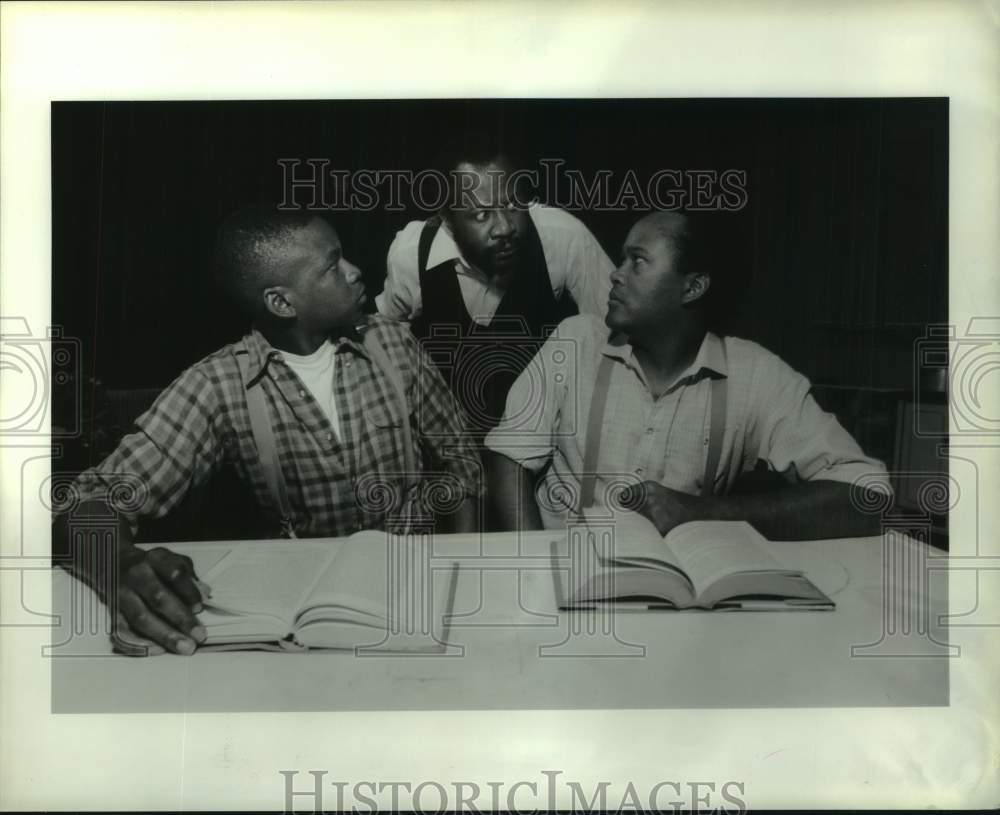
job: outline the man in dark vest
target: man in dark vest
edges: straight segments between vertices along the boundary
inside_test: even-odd
[[[502,415],[509,388],[559,321],[580,311],[604,318],[613,265],[597,241],[579,219],[562,210],[528,202],[528,194],[517,184],[518,175],[504,155],[488,150],[478,154],[470,150],[443,164],[449,187],[446,205],[430,220],[411,222],[397,234],[388,252],[386,287],[375,303],[383,315],[410,321],[468,415],[472,433],[482,435],[496,425]]]

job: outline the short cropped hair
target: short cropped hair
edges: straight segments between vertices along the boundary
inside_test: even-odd
[[[284,282],[277,277],[273,264],[275,250],[298,231],[306,227],[318,216],[305,210],[280,210],[274,207],[252,206],[235,211],[225,218],[217,231],[213,262],[215,278],[225,293],[251,318],[258,318],[265,311],[261,294],[269,286]]]
[[[492,164],[496,165],[507,173],[513,173],[519,166],[514,150],[501,140],[490,137],[471,136],[464,134],[460,140],[445,145],[437,154],[433,163],[434,169],[446,179],[447,195],[445,209],[460,207],[466,202],[460,201],[459,167],[464,164],[479,168]],[[519,180],[516,196],[519,203],[526,203],[531,191],[526,189],[523,180]],[[508,189],[508,196],[515,197],[515,191]]]
[[[649,224],[673,249],[674,270],[680,275],[696,272],[712,276],[715,271],[707,245],[708,240],[707,225],[702,219],[681,211],[655,211],[641,218],[636,224]]]
[[[745,276],[735,272],[746,263],[744,229],[742,221],[731,213],[719,212],[690,212],[680,210],[653,212],[640,219],[639,223],[649,223],[673,247],[675,269],[679,274],[698,273],[709,275],[711,282],[707,295],[697,302],[703,308],[713,330],[724,333],[738,309],[746,283]]]

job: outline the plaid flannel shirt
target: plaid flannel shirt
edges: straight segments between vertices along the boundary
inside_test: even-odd
[[[228,461],[277,525],[279,510],[269,491],[253,437],[243,383],[235,354],[245,349],[249,356],[251,382],[259,378],[266,397],[297,536],[345,536],[361,529],[407,526],[424,517],[428,506],[441,510],[483,493],[479,459],[475,444],[465,434],[465,416],[434,366],[405,325],[374,314],[361,331],[373,331],[397,367],[406,390],[416,462],[425,464],[416,489],[407,497],[402,419],[391,383],[369,356],[357,335],[337,339],[334,390],[341,425],[339,438],[321,408],[278,352],[255,329],[238,343],[217,351],[184,371],[136,421],[136,432],[125,437],[106,461],[80,475],[75,485],[75,499],[105,498],[135,527],[142,517],[162,517]],[[134,487],[120,490],[123,474]]]

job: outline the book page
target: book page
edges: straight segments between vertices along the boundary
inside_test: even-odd
[[[286,634],[300,605],[335,557],[339,547],[335,542],[277,541],[273,544],[237,545],[200,578],[211,587],[211,596],[206,603],[206,610],[200,618],[206,626],[216,623],[223,625],[233,623],[233,618],[243,615],[278,617],[287,623]]]
[[[316,583],[301,605],[301,612],[307,612],[310,622],[326,615],[333,619],[353,619],[359,621],[370,618],[372,624],[384,625],[387,619],[394,617],[409,604],[415,604],[430,588],[422,585],[423,566],[429,557],[429,544],[424,543],[422,538],[393,536],[383,531],[370,530],[356,534],[345,540],[322,581]]]
[[[678,608],[686,608],[694,602],[693,592],[687,579],[680,571],[643,567],[616,566],[584,578],[578,585],[570,589],[566,584],[568,578],[563,569],[556,569],[557,599],[560,608],[593,607],[594,603],[608,602],[623,603],[631,602],[644,607],[652,603],[668,603]]]
[[[696,594],[700,595],[716,581],[728,575],[743,572],[781,572],[792,573],[797,570],[784,569],[766,548],[766,540],[746,521],[695,521],[677,527],[667,535],[666,542],[695,587]]]
[[[337,606],[317,606],[301,614],[295,630],[296,642],[311,648],[360,649],[383,653],[445,653],[450,632],[450,617],[453,611],[459,565],[453,562],[445,569],[441,563],[433,571],[433,591],[425,592],[429,605],[427,611],[419,620],[406,614],[400,615],[396,623],[387,623],[383,617],[374,622],[364,618],[363,613]]]
[[[652,566],[663,565],[682,572],[679,562],[653,524],[643,516],[635,512],[619,511],[614,514],[613,520],[601,520],[585,515],[589,530],[593,535],[593,540],[598,556],[602,562],[626,563],[641,566]],[[613,543],[607,531],[613,528],[614,532]]]

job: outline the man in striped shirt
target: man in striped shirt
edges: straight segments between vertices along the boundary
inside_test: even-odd
[[[676,525],[693,520],[747,520],[770,539],[825,538],[877,534],[879,517],[862,511],[861,489],[890,492],[884,465],[866,456],[845,429],[813,401],[808,380],[757,343],[707,332],[704,305],[711,281],[711,245],[700,232],[706,221],[664,211],[641,219],[628,234],[620,267],[614,271],[605,322],[583,314],[564,321],[511,388],[504,418],[485,440],[491,500],[504,528],[555,528],[589,505],[633,507],[648,517],[664,535]],[[785,476],[788,486],[750,495],[728,494],[738,476],[760,463]]]
[[[195,618],[203,600],[189,560],[160,547],[147,552],[132,545],[141,519],[163,517],[225,464],[233,467],[272,524],[260,537],[284,533],[295,536],[343,536],[365,528],[406,529],[433,521],[426,504],[448,515],[448,532],[478,529],[480,477],[477,451],[466,435],[464,414],[406,326],[379,316],[364,317],[365,294],[359,270],[344,258],[338,235],[327,222],[310,214],[257,208],[236,212],[220,227],[215,260],[221,284],[251,317],[253,328],[241,341],[217,351],[184,371],[136,422],[136,428],[102,464],[82,474],[74,485],[74,518],[114,510],[118,516],[117,577],[114,584],[118,648],[141,654],[164,649],[190,654],[206,634]],[[71,546],[67,512],[54,523],[53,551],[66,554]],[[76,555],[84,580],[103,586],[100,558]],[[272,430],[264,434],[254,427],[249,404],[253,388],[259,388],[261,411]],[[271,468],[258,446],[275,448]],[[415,463],[419,472],[407,472],[407,462]]]

